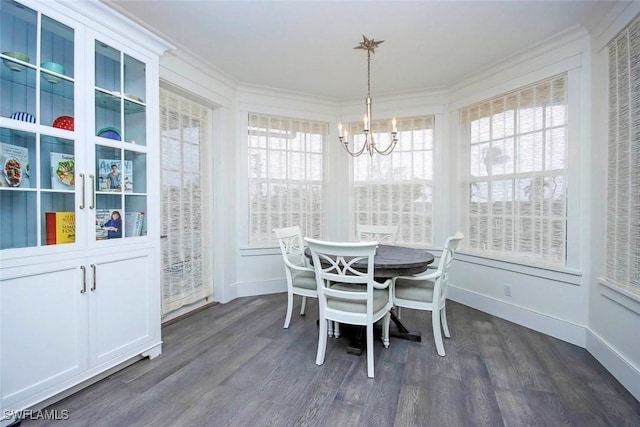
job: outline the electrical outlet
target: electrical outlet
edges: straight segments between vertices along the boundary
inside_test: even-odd
[[[504,295],[508,297],[511,297],[512,295],[512,289],[510,284],[505,284],[504,287]]]

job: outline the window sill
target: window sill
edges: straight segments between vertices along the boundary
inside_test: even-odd
[[[625,288],[615,285],[606,279],[601,277],[597,279],[600,285],[600,293],[605,297],[640,315],[640,294],[634,292]]]
[[[498,269],[556,281],[578,286],[581,285],[582,276],[582,272],[574,270],[532,265],[514,261],[499,260],[494,258],[485,257],[470,253],[464,253],[460,251],[456,253],[455,258],[463,262],[475,264]]]

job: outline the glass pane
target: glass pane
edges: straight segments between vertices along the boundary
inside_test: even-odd
[[[112,194],[97,194],[96,197],[96,240],[114,239],[123,237],[122,198],[120,195]]]
[[[125,195],[125,219],[124,223],[125,237],[147,236],[147,227],[145,215],[147,211],[146,204],[146,196],[132,195]]]
[[[62,75],[74,77],[74,30],[68,27],[43,15],[42,19],[41,54],[41,67],[44,69],[49,69]]]
[[[18,63],[3,58],[3,62],[5,66],[0,67],[0,92],[1,96],[0,103],[0,115],[28,123],[36,123],[36,92],[35,88],[36,78],[36,70],[19,64],[20,70],[13,70]]]
[[[19,188],[23,189],[36,187],[37,177],[37,168],[31,168],[31,165],[36,165],[36,135],[32,133],[4,128],[0,128],[0,164],[2,167],[2,171],[0,175],[0,189],[4,188],[11,189]]]
[[[125,96],[138,102],[145,103],[146,97],[146,87],[145,68],[145,64],[125,54],[124,57],[124,90]]]
[[[136,102],[125,99],[124,104],[125,135],[124,139],[125,141],[144,146],[146,145],[146,106]]]
[[[124,173],[124,191],[128,193],[147,193],[146,172],[146,154],[125,150]]]
[[[49,126],[71,131],[74,131],[74,86],[73,82],[43,71],[41,75],[41,100],[40,123]]]
[[[124,174],[122,160],[122,153],[120,149],[96,145],[96,154],[95,158],[96,162],[96,191],[101,192],[123,192]]]
[[[37,15],[35,11],[13,1],[6,1],[4,0],[0,2],[0,52],[7,56],[14,57],[19,56],[22,61],[35,65],[37,44],[36,41],[36,31]]]
[[[41,197],[42,214],[41,219],[43,230],[41,238],[41,245],[48,245],[74,243],[76,240],[75,202],[73,193],[62,194],[48,192],[50,193],[43,193]]]
[[[121,141],[122,140],[121,123],[121,109],[122,97],[96,89],[95,92],[95,111],[96,135],[104,138]]]
[[[95,86],[109,92],[116,92],[119,96],[121,93],[121,75],[120,52],[96,40],[95,47]]]
[[[36,192],[32,191],[13,191],[0,188],[0,249],[4,249],[28,247],[37,245],[37,219]]]
[[[40,166],[41,178],[41,188],[63,191],[69,191],[73,192],[75,188],[75,169],[74,146],[74,141],[65,139],[46,136],[41,136],[41,162]]]

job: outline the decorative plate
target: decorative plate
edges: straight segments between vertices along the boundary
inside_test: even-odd
[[[3,170],[3,173],[8,184],[13,187],[17,187],[21,184],[22,180],[22,167],[19,160],[15,158],[8,158],[5,162]]]

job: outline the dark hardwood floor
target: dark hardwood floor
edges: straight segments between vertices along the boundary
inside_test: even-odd
[[[163,328],[163,355],[153,360],[143,360],[51,406],[47,410],[68,410],[69,420],[63,421],[24,420],[23,426],[59,425],[72,426],[454,426],[640,426],[640,404],[586,350],[459,304],[448,302],[448,315],[452,338],[445,340],[446,358],[437,355],[430,331],[431,323],[429,313],[403,309],[402,318],[407,325],[424,333],[422,343],[393,339],[387,350],[377,341],[375,351],[375,380],[366,377],[366,357],[348,354],[346,339],[329,339],[325,365],[315,366],[317,339],[317,300],[310,299],[305,317],[299,315],[300,298],[296,297],[297,306],[288,331],[282,328],[285,315],[286,294],[236,299],[230,303],[217,305]]]

